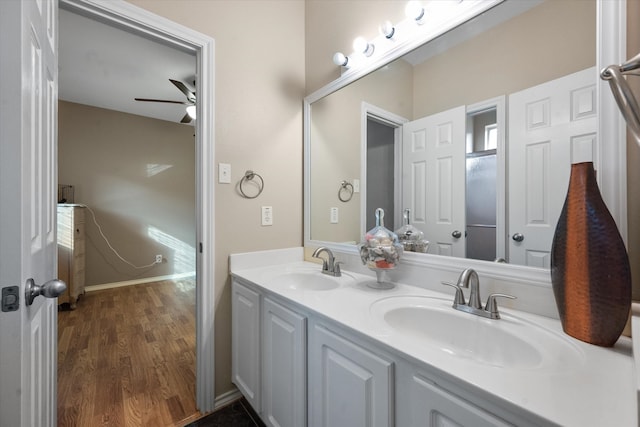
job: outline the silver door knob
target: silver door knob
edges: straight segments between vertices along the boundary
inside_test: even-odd
[[[520,233],[515,233],[512,237],[513,240],[517,242],[522,242],[524,239],[524,235]]]
[[[458,230],[454,230],[456,231],[453,231],[451,235],[452,235],[453,238],[457,239],[461,237],[462,235],[462,233]]]
[[[56,298],[67,289],[65,282],[56,279],[48,281],[40,286],[35,284],[34,280],[31,278],[26,281],[25,296],[26,305],[29,306],[33,303],[33,301],[37,296],[41,295],[47,298]]]

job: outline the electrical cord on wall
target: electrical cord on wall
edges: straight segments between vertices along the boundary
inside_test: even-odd
[[[144,269],[149,268],[157,264],[155,261],[150,264],[142,266],[137,266],[129,261],[122,257],[118,252],[111,244],[108,239],[103,232],[101,227],[97,221],[94,211],[88,206],[83,204],[78,204],[78,206],[84,207],[91,213],[93,221],[102,237],[114,254],[121,260],[132,267],[136,269]]]

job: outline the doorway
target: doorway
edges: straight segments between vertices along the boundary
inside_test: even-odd
[[[373,214],[379,207],[385,211],[384,220],[387,227],[395,228],[394,215],[394,208],[395,148],[394,127],[384,123],[370,116],[367,120],[367,177],[366,186],[368,190],[367,197],[367,223],[366,228],[371,231],[376,225],[376,220]]]
[[[213,171],[214,157],[213,105],[214,99],[213,94],[214,40],[209,37],[126,3],[106,2],[99,4],[90,3],[84,0],[61,0],[60,7],[66,10],[106,24],[118,27],[135,34],[142,35],[157,42],[183,51],[192,52],[196,57],[196,73],[198,80],[197,120],[195,124],[196,182],[196,389],[196,405],[201,413],[212,411],[215,406],[214,383],[214,314],[210,308],[215,306],[214,287],[214,188],[210,183],[214,182]]]
[[[386,228],[394,230],[400,227],[402,186],[401,172],[402,162],[402,125],[409,120],[400,116],[363,101],[361,109],[361,187],[361,226],[360,235],[364,235],[375,226],[375,210],[382,207],[385,212],[384,224]]]

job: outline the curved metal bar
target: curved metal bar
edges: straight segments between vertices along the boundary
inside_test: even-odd
[[[250,199],[257,198],[261,194],[264,189],[264,181],[262,177],[258,174],[250,170],[246,170],[245,174],[241,180],[240,179],[239,190],[243,197]],[[256,176],[259,180],[259,184],[256,184],[258,188],[258,193],[252,196],[246,194],[243,189],[243,184],[253,180]]]
[[[600,74],[602,79],[609,81],[611,90],[622,114],[636,142],[640,145],[640,107],[624,76],[625,74],[632,75],[638,75],[637,69],[640,68],[640,54],[621,65],[611,65],[602,70]]]
[[[339,200],[343,202],[347,202],[351,200],[354,192],[354,189],[352,184],[345,180],[341,181],[341,186],[338,192],[338,196]],[[348,194],[349,195],[343,198],[342,193],[345,190]]]

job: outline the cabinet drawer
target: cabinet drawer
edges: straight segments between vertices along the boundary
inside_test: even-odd
[[[416,425],[434,427],[507,427],[512,425],[459,397],[448,392],[434,384],[422,375],[414,374],[411,378],[410,390],[402,396],[411,400],[410,408],[411,418],[409,425],[416,426]]]

